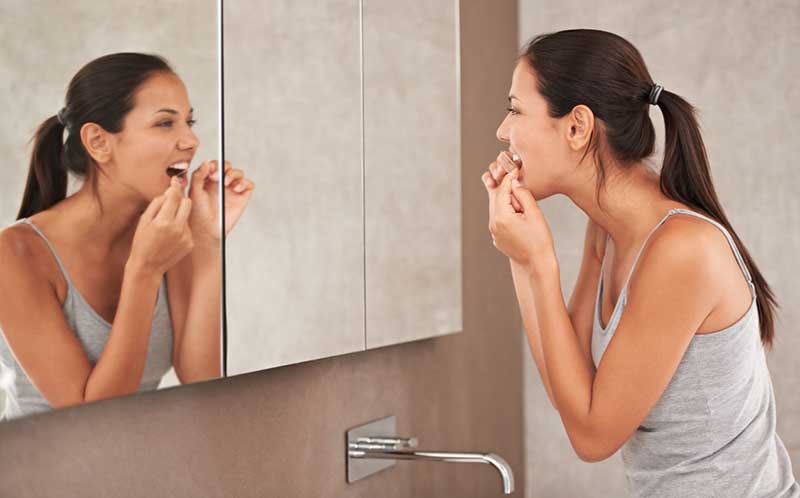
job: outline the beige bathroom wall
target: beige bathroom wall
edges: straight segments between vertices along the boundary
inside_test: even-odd
[[[732,224],[784,307],[779,312],[774,350],[767,355],[777,403],[778,433],[790,451],[796,477],[800,468],[800,330],[800,278],[800,265],[796,256],[800,246],[800,174],[797,163],[800,151],[797,121],[800,110],[800,4],[795,0],[772,0],[765,2],[712,0],[703,2],[639,0],[623,2],[607,0],[520,0],[520,45],[536,34],[574,28],[594,28],[615,32],[628,39],[640,50],[655,82],[682,96],[698,108],[717,192]],[[526,496],[554,498],[581,496],[616,497],[627,496],[619,452],[602,463],[584,463],[574,454],[558,417],[548,400],[527,349],[524,358],[527,478]],[[562,286],[566,299],[570,296],[579,268],[586,217],[564,196],[543,200],[541,206],[552,229],[562,273]],[[659,166],[663,140],[663,119],[657,107],[651,107],[651,118],[657,127],[659,148],[655,158]]]
[[[419,437],[420,446],[428,449],[496,452],[508,460],[515,472],[519,497],[524,487],[522,388],[522,336],[507,260],[494,249],[487,228],[487,197],[479,176],[498,151],[494,131],[504,114],[505,98],[517,43],[517,5],[515,1],[471,0],[462,4],[462,211],[464,332],[233,377],[96,403],[0,424],[0,496],[69,498],[165,496],[174,497],[293,497],[482,498],[502,496],[499,474],[488,466],[423,462],[401,462],[391,469],[348,486],[345,481],[345,430],[391,413],[397,416],[399,432]]]
[[[115,52],[130,51],[158,54],[166,58],[186,85],[197,122],[194,130],[201,142],[191,168],[205,159],[215,158],[218,146],[216,15],[216,0],[182,0],[135,2],[124,0],[110,0],[102,3],[80,0],[65,2],[58,0],[3,0],[0,4],[0,67],[4,73],[0,81],[0,107],[5,111],[0,123],[0,156],[4,158],[0,170],[0,228],[14,223],[21,202],[28,171],[31,149],[28,142],[39,125],[62,109],[69,81],[82,66],[97,57]],[[160,384],[168,387],[179,383],[171,369]],[[71,177],[67,195],[80,188],[81,182]],[[0,414],[4,395],[0,391]]]

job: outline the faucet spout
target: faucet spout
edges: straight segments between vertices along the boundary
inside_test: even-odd
[[[513,472],[509,464],[501,457],[494,453],[475,453],[415,450],[418,443],[417,437],[401,437],[397,435],[395,416],[388,416],[348,430],[346,437],[347,482],[352,483],[395,465],[397,460],[423,460],[458,463],[477,463],[491,465],[499,472],[502,479],[504,494],[512,494],[515,489]]]
[[[366,458],[400,460],[427,460],[457,463],[478,463],[491,465],[499,472],[502,479],[504,495],[514,493],[514,481],[513,472],[509,464],[499,455],[492,453],[476,453],[396,450],[377,448],[373,444],[371,449],[365,445],[352,444],[349,453],[350,458]]]

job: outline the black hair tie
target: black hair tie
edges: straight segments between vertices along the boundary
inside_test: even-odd
[[[649,93],[648,100],[651,105],[657,105],[658,99],[663,89],[661,85],[656,84],[652,86],[652,87]]]

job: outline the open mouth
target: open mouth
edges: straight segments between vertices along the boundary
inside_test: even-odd
[[[168,166],[166,171],[167,175],[171,177],[174,176],[185,177],[188,171],[189,166],[189,162],[182,162],[180,163],[176,163]]]

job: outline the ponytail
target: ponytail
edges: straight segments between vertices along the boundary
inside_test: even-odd
[[[25,218],[44,210],[63,200],[66,196],[68,175],[66,170],[63,166],[63,135],[66,127],[58,121],[57,116],[53,116],[45,121],[40,125],[32,139],[33,147],[26,184],[20,209],[17,215],[17,220]]]
[[[722,208],[714,188],[707,155],[693,107],[686,100],[671,92],[663,90],[658,100],[665,122],[665,148],[660,180],[660,188],[665,195],[706,214],[717,221],[726,228],[731,235],[753,280],[756,294],[762,344],[768,349],[772,348],[774,336],[774,309],[779,306],[773,292],[730,223]]]

